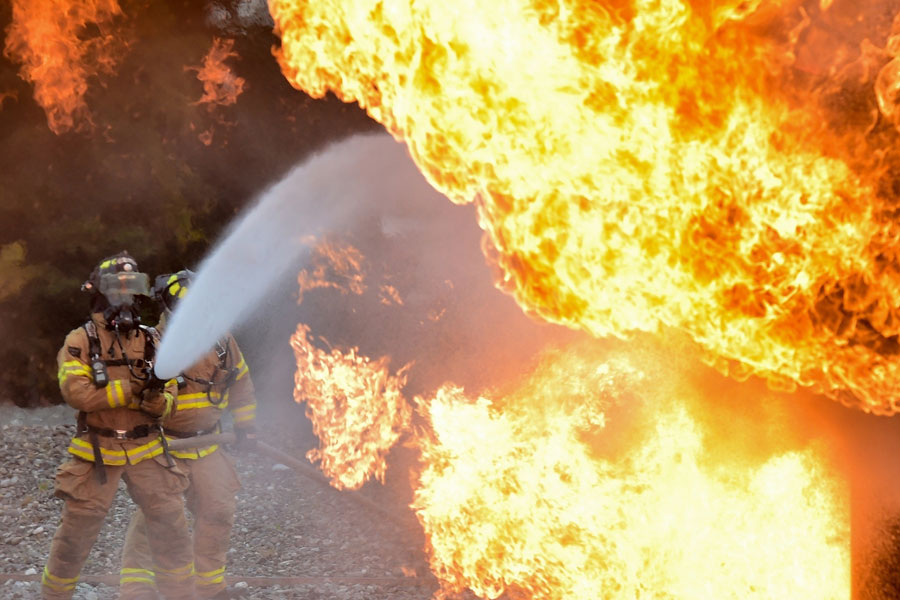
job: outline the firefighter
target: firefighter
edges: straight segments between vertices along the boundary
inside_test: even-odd
[[[164,434],[171,438],[187,438],[221,431],[220,420],[225,409],[230,411],[239,449],[250,448],[255,444],[255,419],[256,401],[248,367],[233,337],[227,334],[199,361],[180,375],[177,408],[164,423]],[[199,598],[229,598],[225,578],[226,558],[236,506],[235,495],[240,485],[231,457],[219,445],[210,445],[183,451],[172,451],[191,481],[186,493],[187,505],[193,517],[193,545],[196,589]],[[145,517],[140,509],[134,513],[127,532],[120,576],[119,600],[143,600],[156,598],[153,588],[155,571],[148,549],[149,531],[145,531]],[[193,277],[191,270],[158,276],[153,287],[154,296],[162,310],[159,328],[163,329],[177,302],[185,295]]]
[[[151,361],[157,342],[154,330],[141,326],[136,305],[139,295],[148,295],[148,277],[126,251],[101,261],[81,288],[90,294],[91,320],[68,334],[58,354],[58,378],[63,399],[78,412],[76,434],[67,449],[73,456],[57,470],[55,494],[64,500],[61,522],[54,535],[42,579],[42,597],[49,600],[71,599],[80,573],[116,493],[120,479],[124,480],[130,495],[146,514],[149,548],[158,567],[156,581],[161,595],[168,600],[195,599],[189,529],[184,513],[183,493],[189,483],[186,476],[165,453],[165,441],[161,433],[161,420],[173,409],[175,386],[165,387],[152,376]]]

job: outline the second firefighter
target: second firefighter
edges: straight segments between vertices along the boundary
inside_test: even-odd
[[[230,410],[238,448],[254,446],[255,442],[255,395],[247,364],[234,338],[229,334],[217,342],[214,348],[180,376],[176,410],[163,422],[166,437],[183,439],[221,431],[220,419],[226,409]],[[187,450],[173,451],[181,470],[188,475],[189,485],[185,493],[188,508],[193,518],[193,548],[196,590],[199,598],[228,598],[225,576],[227,555],[236,507],[236,493],[240,485],[231,457],[219,445],[208,445]],[[120,600],[142,600],[155,598],[155,571],[148,545],[145,516],[139,509],[133,515],[127,531],[120,577]],[[162,309],[159,328],[163,332],[168,318],[180,299],[184,297],[193,278],[191,270],[156,277],[152,293]]]

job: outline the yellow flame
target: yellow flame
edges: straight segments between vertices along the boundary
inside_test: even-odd
[[[411,363],[404,366],[393,375],[389,373],[387,357],[373,361],[353,348],[346,352],[336,349],[327,352],[317,348],[309,337],[309,328],[301,323],[290,340],[297,362],[294,396],[296,401],[307,405],[306,413],[319,440],[319,447],[308,452],[308,460],[320,463],[320,467],[336,489],[357,489],[372,477],[384,483],[387,454],[410,424],[411,409],[401,393]]]
[[[782,79],[797,81],[791,67],[811,17],[800,1],[574,0],[423,1],[393,0],[269,0],[282,46],[277,56],[289,82],[316,97],[331,91],[346,101],[356,101],[408,145],[413,158],[434,186],[456,202],[476,202],[489,256],[500,268],[500,284],[533,314],[603,337],[672,326],[688,332],[709,354],[709,362],[739,378],[755,372],[780,385],[804,385],[871,412],[890,414],[900,400],[895,383],[900,377],[900,264],[890,182],[882,180],[892,139],[869,157],[863,124],[851,131],[830,131],[819,99],[801,85],[783,89]],[[893,114],[894,68],[872,58],[875,74],[884,67],[879,94],[886,114]],[[861,83],[875,104],[872,78]]]
[[[553,358],[536,371],[520,388],[501,398],[467,398],[460,389],[446,385],[432,398],[418,400],[430,432],[419,437],[423,465],[413,505],[427,535],[432,570],[442,583],[441,598],[468,588],[481,597],[574,600],[643,598],[842,599],[850,598],[848,491],[813,447],[767,452],[760,456],[734,453],[691,416],[687,407],[695,400],[663,393],[624,357],[603,362],[583,349]]]
[[[124,42],[111,31],[114,19],[123,13],[117,0],[12,0],[12,22],[6,32],[5,56],[21,64],[20,76],[34,85],[34,95],[37,102],[46,112],[50,129],[58,134],[73,130],[89,130],[92,126],[91,115],[84,98],[92,76],[112,73]],[[96,34],[85,35],[88,26],[96,28]]]

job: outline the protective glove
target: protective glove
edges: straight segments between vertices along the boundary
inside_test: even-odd
[[[160,420],[165,420],[171,415],[175,403],[173,394],[164,389],[157,389],[149,388],[144,391],[139,404],[139,409],[143,412],[151,416]]]
[[[254,427],[242,427],[240,428],[235,428],[234,430],[236,438],[235,443],[235,450],[242,452],[255,450],[257,445],[256,431]]]

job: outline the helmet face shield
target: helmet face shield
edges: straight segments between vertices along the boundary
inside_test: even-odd
[[[99,292],[107,299],[111,306],[129,306],[134,304],[134,297],[138,295],[149,296],[149,278],[147,274],[133,271],[124,271],[115,273],[105,273],[100,276]]]

